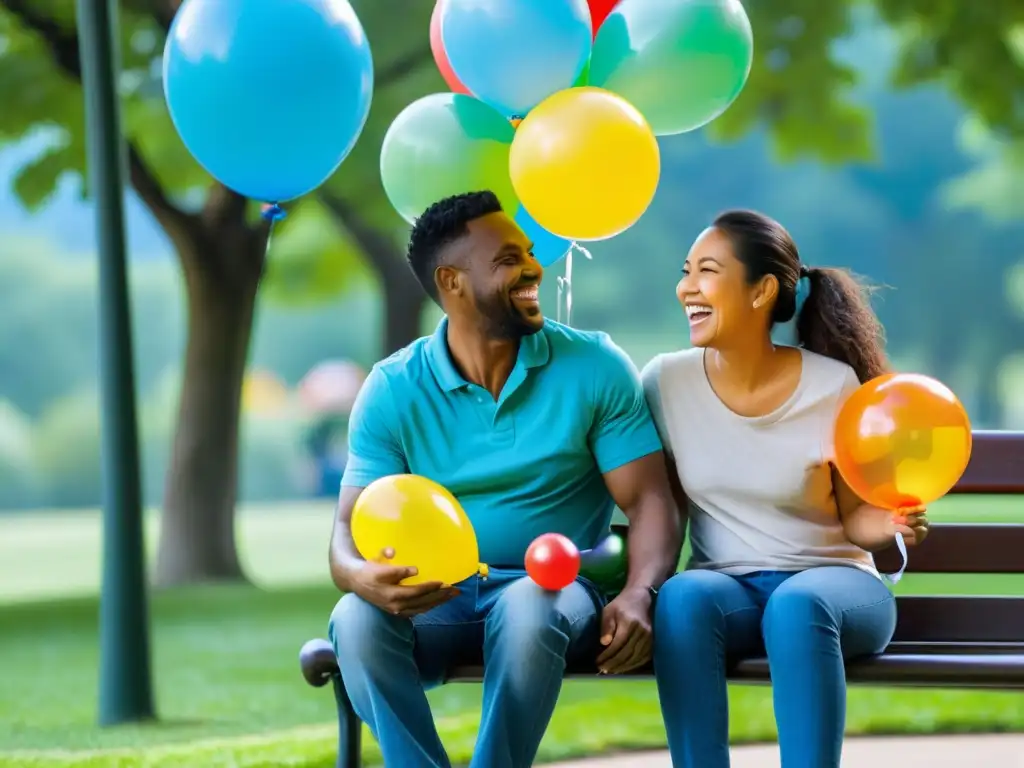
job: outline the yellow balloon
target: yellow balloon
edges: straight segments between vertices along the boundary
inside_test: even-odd
[[[267,415],[284,410],[288,403],[289,395],[286,385],[275,374],[265,371],[255,370],[244,376],[242,392],[242,408],[243,412],[261,415]]]
[[[510,172],[512,183],[522,205],[540,226],[568,240],[601,240],[617,235],[632,226],[646,210],[654,197],[660,174],[660,154],[656,137],[640,112],[617,94],[597,87],[578,87],[557,92],[536,106],[518,126],[510,151]]]
[[[406,474],[382,477],[365,488],[356,501],[351,518],[351,530],[355,544],[361,556],[368,561],[382,562],[382,552],[388,548],[394,549],[394,557],[387,562],[396,565],[417,567],[418,574],[401,582],[407,585],[436,581],[451,585],[478,573],[486,575],[487,567],[479,562],[478,545],[473,527],[460,504],[450,492],[439,484],[421,476]]]

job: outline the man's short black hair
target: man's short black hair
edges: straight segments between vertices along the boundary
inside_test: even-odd
[[[469,222],[487,215],[503,211],[501,205],[495,194],[490,191],[477,191],[447,197],[431,205],[416,221],[411,231],[407,253],[407,260],[413,272],[426,292],[436,302],[440,302],[433,274],[439,265],[439,256],[444,247],[467,233]]]

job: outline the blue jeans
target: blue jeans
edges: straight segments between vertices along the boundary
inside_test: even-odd
[[[673,764],[677,768],[729,768],[726,661],[765,654],[769,659],[782,768],[839,768],[847,702],[843,659],[881,652],[891,639],[896,623],[895,598],[879,578],[853,567],[829,566],[794,572],[763,571],[737,577],[705,570],[683,571],[665,584],[658,597],[655,616],[654,660],[660,698]]]
[[[450,601],[411,620],[393,616],[348,593],[340,599],[330,618],[329,635],[339,662],[342,677],[356,712],[368,725],[381,748],[385,765],[406,768],[449,768],[450,763],[438,735],[425,693],[427,688],[443,683],[448,670],[459,663],[484,663],[482,717],[471,768],[526,768],[531,766],[555,706],[567,661],[597,656],[602,600],[593,586],[581,579],[559,592],[544,591],[518,570],[492,568],[486,581],[475,576],[458,585],[462,592]]]

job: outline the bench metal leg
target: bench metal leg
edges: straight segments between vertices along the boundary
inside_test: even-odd
[[[337,708],[339,724],[339,736],[337,768],[361,768],[361,745],[362,723],[353,708],[340,674],[334,674],[332,680]]]

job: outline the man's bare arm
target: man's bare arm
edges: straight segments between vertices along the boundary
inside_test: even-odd
[[[354,505],[363,489],[358,487],[343,486],[340,493],[332,532],[329,555],[330,570],[333,582],[342,592],[354,592],[353,578],[366,562],[358,552],[351,533],[351,518]]]
[[[666,452],[665,457],[666,471],[672,496],[676,506],[680,527],[680,552],[685,541],[687,531],[689,507],[689,501],[678,475],[678,471],[673,457]]]
[[[626,590],[657,588],[675,572],[682,544],[681,522],[667,472],[664,454],[658,451],[624,465],[605,474],[605,481],[613,498],[629,519],[628,553],[629,563]]]

